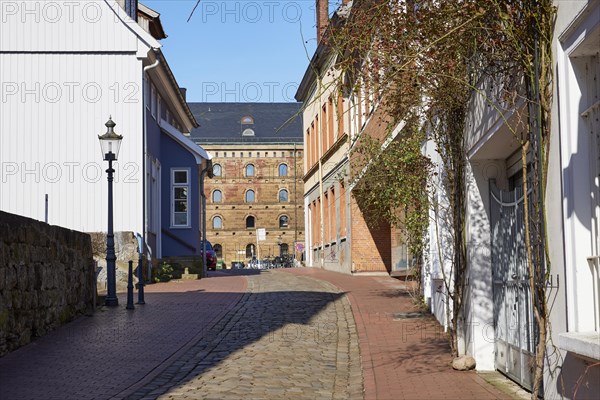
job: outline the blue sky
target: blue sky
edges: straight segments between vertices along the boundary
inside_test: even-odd
[[[274,102],[285,102],[294,101],[293,96],[316,47],[315,0],[293,0],[289,1],[249,0],[202,0],[189,23],[186,21],[197,0],[147,0],[143,3],[161,14],[161,21],[169,37],[163,41],[163,50],[180,85],[187,88],[188,101],[197,102]],[[336,0],[332,0],[331,8],[335,7]]]

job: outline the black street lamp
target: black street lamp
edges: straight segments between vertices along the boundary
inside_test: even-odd
[[[116,295],[116,259],[114,243],[113,220],[113,175],[115,171],[112,166],[112,162],[117,160],[118,155],[121,143],[123,137],[114,132],[115,124],[110,116],[108,121],[105,125],[108,131],[103,135],[98,135],[104,160],[109,162],[109,166],[106,171],[108,174],[108,221],[107,244],[106,256],[107,270],[107,296],[105,300],[105,305],[111,307],[118,306],[118,299]]]

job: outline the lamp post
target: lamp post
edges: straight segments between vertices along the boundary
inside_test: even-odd
[[[107,244],[106,256],[107,270],[107,296],[105,300],[105,305],[111,307],[118,306],[118,299],[116,295],[116,258],[114,244],[113,219],[113,175],[115,171],[113,168],[112,163],[117,160],[118,154],[123,136],[114,133],[115,124],[110,117],[106,123],[107,131],[104,135],[98,135],[104,160],[109,162],[109,166],[106,171],[108,175],[108,221]]]

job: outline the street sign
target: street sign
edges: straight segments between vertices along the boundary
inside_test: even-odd
[[[257,240],[260,241],[265,241],[266,239],[266,229],[264,228],[261,228],[257,229]]]
[[[303,252],[304,250],[304,244],[301,242],[297,242],[295,246],[296,251],[299,252]]]

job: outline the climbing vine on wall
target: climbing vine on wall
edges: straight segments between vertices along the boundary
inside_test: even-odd
[[[541,386],[547,337],[548,315],[546,300],[548,265],[543,203],[546,181],[552,97],[552,34],[556,11],[551,0],[373,1],[355,0],[348,18],[328,36],[328,44],[337,52],[337,65],[343,78],[339,85],[361,102],[367,98],[390,116],[388,132],[403,121],[407,123],[401,134],[385,148],[386,141],[359,135],[354,146],[354,163],[360,167],[354,176],[356,201],[375,216],[391,223],[404,225],[411,235],[423,234],[427,223],[426,178],[433,171],[428,161],[417,156],[422,142],[427,139],[434,144],[445,173],[443,177],[438,177],[449,203],[449,224],[452,240],[451,275],[445,278],[451,303],[450,341],[453,352],[458,355],[458,331],[463,308],[463,299],[467,267],[465,224],[466,206],[466,135],[475,99],[481,99],[500,116],[521,146],[525,161],[528,148],[534,157],[531,166],[523,162],[523,183],[533,189],[526,201],[533,205],[526,221],[530,278],[537,336],[532,399],[537,397]],[[520,125],[507,123],[510,115],[522,115],[526,122]],[[423,242],[413,238],[414,250],[422,249]]]

